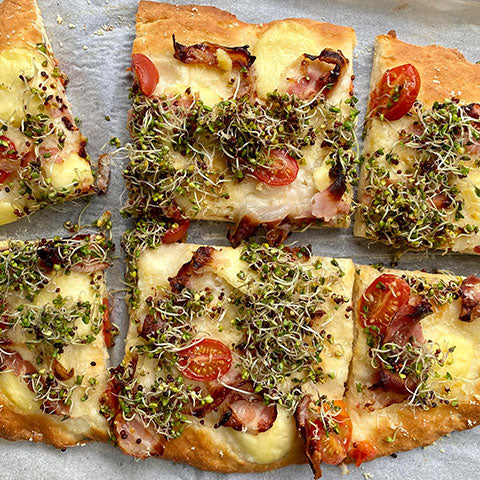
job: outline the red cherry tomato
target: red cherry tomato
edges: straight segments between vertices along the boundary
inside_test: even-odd
[[[272,165],[268,166],[260,166],[253,171],[253,174],[257,179],[270,186],[282,186],[290,184],[296,179],[299,169],[297,161],[283,150],[273,150],[271,153],[271,157],[273,161]]]
[[[132,54],[132,66],[134,69],[137,77],[139,81],[142,92],[146,95],[151,95],[154,91],[159,80],[159,75],[158,71],[156,67],[150,59],[146,56],[142,54]]]
[[[189,219],[175,224],[162,236],[162,242],[167,244],[176,242],[184,238],[187,233],[190,223]]]
[[[7,137],[2,135],[0,138],[0,160],[16,160],[18,155],[15,144]],[[10,175],[10,173],[0,169],[0,184],[5,182]]]
[[[193,345],[180,351],[178,365],[185,376],[194,380],[213,380],[222,376],[228,372],[231,366],[232,360],[231,350],[221,342],[210,338],[205,338],[197,342],[195,340]]]
[[[351,451],[349,452],[349,456],[355,461],[356,467],[359,467],[363,462],[373,460],[376,455],[376,448],[368,441],[361,441],[353,443]]]
[[[408,302],[410,295],[410,287],[403,279],[397,276],[389,274],[382,274],[367,288],[360,301],[359,310],[359,314],[360,322],[364,328],[368,326],[375,326],[379,328],[380,333],[384,333],[385,329],[399,309]]]
[[[421,81],[419,72],[412,64],[405,64],[387,70],[378,83],[376,88],[372,93],[370,101],[370,111],[374,111],[377,115],[383,114],[387,120],[397,120],[404,116],[411,108],[417,98],[420,89]]]
[[[105,306],[105,310],[103,314],[102,329],[103,334],[106,347],[109,348],[113,345],[113,331],[111,322],[110,318],[109,303],[107,298],[103,298],[103,305]]]
[[[336,422],[335,432],[332,428],[327,432],[324,427],[323,423],[321,419],[306,422],[307,437],[311,439],[311,444],[313,448],[321,454],[321,461],[328,464],[336,465],[345,460],[352,434],[352,423],[350,417],[347,412],[345,402],[338,400],[333,405],[339,409],[331,414],[334,422]]]

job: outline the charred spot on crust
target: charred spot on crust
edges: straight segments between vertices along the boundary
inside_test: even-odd
[[[66,116],[62,116],[62,120],[67,130],[72,131],[76,130],[77,128],[70,119]]]
[[[332,197],[336,200],[340,200],[347,188],[346,180],[346,176],[342,167],[337,163],[330,168],[329,172],[329,176],[332,182],[328,188],[328,190]]]

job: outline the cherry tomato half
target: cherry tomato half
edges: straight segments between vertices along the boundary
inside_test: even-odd
[[[417,98],[420,89],[421,81],[419,72],[412,64],[405,64],[387,70],[378,83],[376,88],[372,93],[370,101],[370,111],[373,111],[377,115],[383,114],[387,120],[397,120],[404,116],[411,108]]]
[[[353,442],[352,448],[349,453],[349,456],[355,461],[356,467],[359,467],[363,462],[373,460],[376,455],[376,448],[368,441]]]
[[[253,174],[257,179],[270,186],[282,186],[290,184],[296,179],[299,169],[297,161],[283,150],[273,150],[271,153],[271,158],[273,161],[272,165],[266,166],[260,166],[253,171]]]
[[[185,376],[191,379],[200,381],[217,379],[227,373],[231,367],[232,357],[230,349],[220,341],[208,338],[204,338],[198,342],[194,341],[193,345],[180,351],[178,365]]]
[[[393,317],[402,306],[408,302],[410,295],[410,287],[403,279],[397,276],[389,274],[382,274],[367,288],[360,301],[359,310],[360,323],[364,327],[371,326],[375,326],[379,328],[381,333],[383,333]]]
[[[150,59],[146,56],[142,54],[132,54],[132,66],[134,69],[137,77],[139,81],[142,92],[146,95],[151,95],[154,91],[159,80],[159,73],[156,67]]]
[[[112,324],[110,318],[110,312],[108,299],[104,298],[102,303],[105,307],[104,314],[103,312],[102,330],[106,347],[109,348],[113,345],[113,329]]]
[[[322,462],[333,465],[339,464],[346,458],[349,444],[351,440],[352,432],[352,423],[350,417],[347,412],[345,402],[339,400],[334,402],[334,406],[339,409],[332,413],[332,419],[336,424],[335,431],[333,428],[326,432],[322,420],[318,419],[314,421],[307,421],[306,425],[307,431],[307,436],[312,439],[312,445],[314,449],[320,453]]]
[[[2,135],[0,138],[0,159],[11,160],[15,160],[18,155],[15,144],[7,137]],[[10,173],[0,169],[0,184],[5,182],[10,175]]]
[[[186,234],[190,225],[190,220],[184,220],[184,221],[176,223],[162,236],[162,242],[166,244],[173,243],[178,241],[185,237]]]

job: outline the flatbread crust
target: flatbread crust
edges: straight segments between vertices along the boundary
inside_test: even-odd
[[[146,55],[156,65],[160,79],[155,91],[155,95],[184,93],[187,87],[191,87],[193,93],[199,93],[202,101],[216,99],[209,106],[233,95],[231,75],[218,69],[201,65],[185,65],[175,59],[172,67],[173,53],[172,34],[179,43],[186,45],[197,44],[206,41],[234,47],[249,45],[249,51],[255,55],[256,45],[267,35],[278,27],[297,29],[300,38],[307,33],[309,37],[308,45],[303,46],[311,54],[318,55],[324,47],[342,51],[349,63],[329,101],[338,106],[353,93],[353,51],[356,41],[354,29],[305,19],[289,19],[259,24],[249,24],[238,20],[236,16],[213,7],[193,5],[175,5],[141,0],[139,4],[136,23],[136,35],[132,53]],[[252,177],[247,176],[240,182],[229,180],[222,185],[229,196],[208,196],[200,210],[192,210],[188,200],[180,196],[176,200],[187,212],[187,217],[205,220],[218,220],[238,223],[245,215],[258,216],[261,224],[286,219],[303,219],[307,216],[309,222],[315,224],[315,219],[310,212],[312,196],[318,191],[314,184],[313,169],[320,166],[326,154],[317,146],[309,148],[307,165],[300,165],[300,171],[296,181],[286,186],[268,187]],[[293,60],[284,65],[275,51],[268,60],[276,70],[270,77],[275,79]],[[279,83],[267,89],[259,86],[259,74],[256,78],[259,97],[264,98],[268,92],[284,88],[285,78],[278,78]],[[344,227],[351,221],[346,213],[324,223],[331,226]],[[349,184],[343,198],[348,207],[352,197],[352,188]],[[220,156],[217,160],[222,171],[224,161]],[[194,76],[200,85],[193,85],[189,83]],[[291,198],[289,204],[283,199]],[[253,67],[258,66],[258,57]]]
[[[36,183],[32,181],[34,197],[19,189],[16,168],[7,180],[2,179],[0,185],[0,224],[9,223],[46,206],[95,192],[94,178],[89,159],[85,149],[87,140],[76,126],[66,94],[68,79],[59,69],[50,44],[36,0],[4,0],[0,5],[0,60],[3,70],[0,75],[0,81],[4,95],[0,99],[0,123],[8,129],[1,132],[15,144],[19,156],[22,160],[21,170],[35,159],[41,159],[40,177],[51,183],[50,194],[39,195],[35,188]],[[30,110],[33,115],[46,114],[56,131],[49,127],[51,133],[43,135],[43,140],[36,148],[34,142],[21,132],[21,123]],[[24,91],[27,86],[38,90],[42,99]],[[64,135],[63,147],[59,147],[56,136],[61,129]],[[23,104],[30,95],[33,107],[26,110]],[[17,79],[23,76],[28,77],[24,85]],[[37,109],[36,102],[45,104],[45,109]],[[45,152],[49,152],[51,161],[47,159]],[[10,183],[9,190],[3,188]],[[29,80],[31,74],[34,81]]]
[[[353,296],[355,335],[352,360],[345,398],[353,425],[352,442],[369,441],[376,449],[375,458],[431,444],[440,437],[453,431],[459,431],[472,428],[480,424],[480,367],[476,361],[465,358],[462,371],[467,379],[460,379],[463,384],[458,391],[458,406],[440,404],[436,407],[425,410],[411,407],[404,403],[398,403],[370,410],[364,406],[368,400],[364,393],[368,389],[374,371],[370,364],[365,335],[358,323],[358,307],[360,299],[368,286],[382,273],[389,273],[399,276],[406,275],[426,279],[433,284],[437,282],[463,278],[437,274],[428,274],[420,271],[386,270],[380,272],[372,267],[358,265]],[[478,346],[480,335],[480,325],[474,322],[470,323],[461,322],[458,318],[461,300],[454,300],[450,305],[434,310],[434,314],[422,320],[425,337],[428,341],[428,335],[436,325],[446,326],[447,330],[441,330],[445,340],[458,329],[458,336],[468,342],[467,348]],[[363,391],[359,392],[357,388],[358,381],[363,385]],[[453,366],[456,361],[454,351],[453,356]],[[461,344],[459,354],[465,348]]]
[[[302,441],[296,431],[292,437],[287,451],[282,457],[269,463],[257,462],[252,459],[252,453],[244,448],[236,435],[245,435],[224,427],[216,428],[212,427],[218,420],[218,412],[210,412],[204,419],[204,425],[191,416],[193,423],[184,430],[180,437],[166,442],[164,453],[158,457],[188,464],[203,470],[227,473],[263,472],[294,464],[302,464],[307,462]],[[157,288],[165,284],[168,278],[174,276],[182,265],[190,260],[193,252],[200,246],[191,244],[161,245],[158,250],[146,250],[139,257],[137,276],[140,297],[139,306],[131,311],[129,331],[126,342],[124,364],[127,365],[136,351],[135,346],[139,344],[138,323],[144,314],[141,306],[145,299],[154,294]],[[335,380],[327,380],[323,385],[306,384],[305,388],[315,396],[325,394],[331,398],[339,399],[343,398],[344,384],[348,374],[348,367],[351,357],[351,344],[353,337],[349,302],[340,306],[329,324],[325,327],[342,346],[343,357],[339,358],[329,352],[327,347],[322,357],[326,372],[335,365],[341,365],[335,371]],[[231,269],[231,263],[235,261],[230,247],[215,247],[214,264],[210,268],[221,278],[223,269],[230,270],[229,277],[236,271],[236,263]],[[354,268],[350,260],[339,260],[345,274],[335,287],[335,292],[350,297],[353,286]],[[139,357],[137,369],[138,378],[149,375],[143,367],[143,360]],[[284,442],[284,437],[268,439],[269,448],[275,448],[275,442]],[[228,333],[222,332],[225,336],[218,338],[227,344]],[[263,448],[261,441],[257,448]],[[293,421],[291,427],[295,430]],[[123,428],[128,432],[128,426]],[[204,332],[211,332],[207,328]]]
[[[387,69],[408,63],[415,66],[421,76],[421,83],[418,99],[427,109],[431,108],[434,102],[442,102],[446,99],[458,98],[462,105],[480,102],[480,64],[471,63],[457,50],[436,45],[420,46],[407,43],[398,39],[394,30],[385,35],[376,36],[370,87],[370,95],[374,91],[379,81]],[[368,156],[380,149],[389,150],[398,139],[398,132],[408,127],[413,120],[405,117],[396,121],[380,121],[376,116],[369,119],[367,124],[363,155]],[[455,238],[452,250],[457,252],[478,254],[480,250],[480,234],[473,233]],[[367,238],[365,218],[359,207],[355,212],[354,236]],[[366,167],[362,165],[358,190],[358,197],[360,204],[368,200],[364,197],[367,178]],[[472,204],[469,222],[477,225],[479,221],[475,212],[479,209]],[[471,194],[466,201],[476,201],[475,195]],[[397,170],[394,166],[388,164],[387,169]],[[476,186],[476,180],[470,180]]]

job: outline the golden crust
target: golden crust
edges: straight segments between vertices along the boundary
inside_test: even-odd
[[[301,442],[298,436],[295,444],[287,455],[276,462],[265,464],[254,463],[243,459],[229,448],[228,444],[222,443],[215,434],[215,430],[205,427],[199,428],[194,426],[189,428],[177,439],[167,442],[163,458],[182,463],[186,463],[202,470],[226,473],[240,473],[263,472],[280,468],[289,465],[306,463],[306,459]]]
[[[83,428],[78,430],[75,426],[77,419],[68,419],[62,422],[62,416],[43,414],[30,414],[18,413],[14,408],[10,407],[8,401],[3,394],[0,393],[0,403],[2,406],[0,413],[0,437],[13,441],[26,440],[46,443],[52,445],[57,448],[66,448],[92,441],[108,441],[107,428],[101,429],[93,425],[87,426],[87,420],[84,420]]]
[[[261,34],[273,26],[284,21],[294,20],[302,24],[317,35],[328,40],[331,47],[341,49],[347,45],[346,51],[356,44],[356,37],[353,28],[318,22],[310,19],[288,19],[259,24],[250,24],[240,21],[235,15],[215,7],[192,5],[176,5],[140,0],[136,21],[136,38],[133,45],[133,53],[140,53],[156,55],[172,50],[172,34],[176,35],[178,41],[186,44],[197,43],[207,41],[233,46],[255,42]]]
[[[366,440],[376,447],[376,458],[392,454],[397,451],[409,450],[430,444],[440,437],[453,431],[459,431],[472,428],[480,423],[480,403],[477,396],[480,392],[480,383],[476,382],[471,392],[463,398],[459,398],[459,404],[455,407],[443,404],[431,409],[413,408],[404,403],[398,403],[371,411],[366,410],[363,406],[365,400],[363,393],[357,392],[356,384],[359,379],[358,373],[365,371],[369,375],[368,365],[364,360],[365,348],[359,342],[365,342],[365,336],[359,327],[357,318],[355,322],[356,336],[354,344],[354,354],[349,377],[346,399],[352,419],[353,427],[352,442]],[[358,309],[358,303],[366,288],[380,272],[372,267],[364,266],[357,266],[357,271],[354,290],[354,309],[356,317]],[[381,273],[391,273],[400,276],[404,274],[425,278],[434,283],[442,279],[459,279],[463,277],[450,277],[440,274],[430,274],[418,271],[386,270]],[[444,311],[440,315],[440,320],[446,316]]]
[[[43,23],[35,0],[4,0],[0,5],[0,50],[21,46],[24,47],[29,44],[34,44],[42,42]]]
[[[413,64],[419,72],[421,77],[421,86],[418,98],[429,108],[436,101],[442,101],[446,98],[456,97],[465,103],[476,102],[480,101],[480,65],[471,63],[456,49],[451,49],[436,45],[419,46],[406,43],[396,38],[395,31],[385,35],[381,35],[376,37],[374,64],[372,74],[372,84],[374,88],[386,69],[407,63]]]

